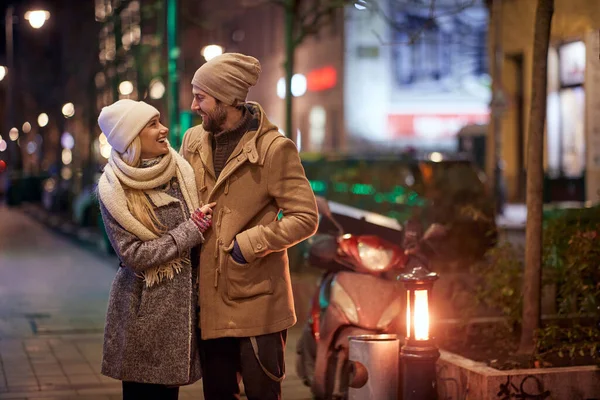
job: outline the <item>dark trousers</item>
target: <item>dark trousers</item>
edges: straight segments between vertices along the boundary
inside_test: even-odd
[[[200,355],[203,374],[203,386],[205,400],[240,400],[239,380],[243,380],[246,395],[249,400],[281,400],[281,383],[274,380],[263,371],[263,366],[273,377],[281,377],[285,373],[284,354],[287,330],[276,333],[258,336],[256,340],[261,366],[258,361],[252,346],[250,338],[224,338],[205,340],[200,340]]]
[[[164,385],[122,381],[123,395],[123,400],[178,400],[179,387],[168,387]]]

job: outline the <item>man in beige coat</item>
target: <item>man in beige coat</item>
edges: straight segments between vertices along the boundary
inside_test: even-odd
[[[268,119],[260,104],[245,101],[249,88],[257,83],[261,66],[255,58],[240,54],[226,53],[211,60],[197,70],[192,80],[193,100],[191,108],[202,117],[203,123],[187,131],[184,137],[181,152],[194,168],[201,204],[216,202],[213,213],[213,229],[206,234],[200,257],[199,278],[200,348],[204,382],[204,393],[207,400],[239,399],[238,373],[242,375],[247,399],[271,400],[281,398],[281,381],[284,376],[284,349],[287,329],[296,323],[287,252],[288,248],[312,235],[316,231],[318,220],[315,198],[301,164],[298,152],[293,142],[282,135]]]

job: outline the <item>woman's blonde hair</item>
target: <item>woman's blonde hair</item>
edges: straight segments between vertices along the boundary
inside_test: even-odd
[[[125,189],[128,208],[134,217],[144,225],[148,229],[158,236],[166,231],[166,227],[158,220],[152,204],[142,190],[134,189]],[[138,135],[128,147],[125,152],[121,154],[123,161],[133,167],[139,167],[141,160],[141,141]]]

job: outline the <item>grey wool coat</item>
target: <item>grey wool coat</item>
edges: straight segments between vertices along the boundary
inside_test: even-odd
[[[180,204],[174,202],[154,209],[158,220],[168,228],[167,233],[157,239],[144,242],[121,227],[100,201],[100,208],[108,237],[121,262],[111,287],[104,336],[102,374],[123,381],[171,385],[186,385],[197,381],[201,376],[197,343],[197,260],[197,256],[192,258],[192,265],[187,265],[171,280],[167,279],[149,288],[138,274],[146,269],[171,261],[182,255],[189,256],[192,249],[204,240],[202,235],[191,220],[176,178],[163,189],[167,194],[179,200],[183,204],[184,214]]]

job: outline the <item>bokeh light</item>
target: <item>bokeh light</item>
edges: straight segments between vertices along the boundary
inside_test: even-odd
[[[37,120],[38,121],[38,125],[41,127],[45,127],[48,123],[49,122],[49,118],[47,114],[45,113],[40,113]]]
[[[75,113],[75,109],[73,103],[69,103],[71,102],[64,104],[62,108],[62,112],[65,117],[68,118],[72,117]]]
[[[32,127],[31,128],[31,124],[29,122],[25,122],[22,127],[22,129],[23,133],[27,133],[26,134],[30,132]]]
[[[61,144],[63,148],[71,150],[74,146],[74,139],[72,135],[68,132],[64,132],[62,136],[61,137]]]
[[[9,137],[11,141],[15,141],[18,140],[19,136],[19,132],[17,128],[15,127],[13,127],[9,132]]]
[[[107,143],[105,144],[101,144],[100,147],[100,152],[102,156],[106,159],[108,159],[111,153],[112,149],[111,145]]]
[[[155,99],[159,99],[163,97],[165,93],[166,89],[164,84],[159,78],[155,78],[157,79],[154,79],[150,82],[149,91],[150,98]]]
[[[224,50],[222,46],[216,45],[212,44],[214,45],[209,45],[204,47],[202,50],[202,54],[206,61],[209,61],[215,57],[219,56],[219,55],[223,54],[223,50]]]
[[[123,95],[130,95],[133,91],[134,88],[132,82],[130,81],[124,81],[119,84],[119,92]]]
[[[36,10],[32,11],[25,12],[25,19],[29,21],[30,25],[35,29],[41,28],[45,23],[45,21],[49,19],[50,15],[49,11],[41,10]]]
[[[72,161],[72,153],[70,149],[66,148],[62,150],[62,153],[61,158],[64,165],[69,165]]]
[[[37,143],[33,141],[29,141],[26,146],[26,149],[27,153],[31,155],[35,153],[37,149]]]
[[[73,174],[71,168],[67,167],[63,167],[61,171],[61,176],[63,179],[64,180],[69,180],[71,179]]]

